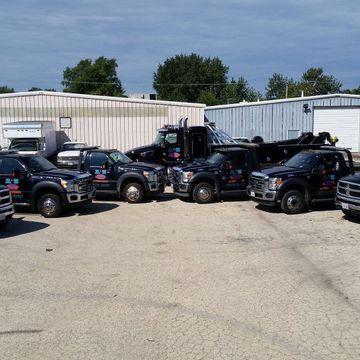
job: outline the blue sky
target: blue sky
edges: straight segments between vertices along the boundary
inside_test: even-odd
[[[100,56],[117,59],[119,77],[128,94],[135,92],[152,92],[153,73],[166,58],[182,53],[187,54],[194,52],[202,56],[219,57],[229,68],[229,77],[245,77],[253,87],[263,92],[270,76],[276,71],[297,80],[309,67],[323,67],[326,73],[333,75],[343,83],[343,88],[354,88],[360,86],[360,0],[216,0],[166,0],[126,0],[14,0],[3,1],[0,14],[0,85],[14,87],[16,91],[25,91],[33,86],[61,90],[62,73],[66,66],[75,66],[81,59],[88,58],[95,59]]]

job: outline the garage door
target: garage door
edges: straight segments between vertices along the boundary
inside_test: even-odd
[[[330,132],[331,136],[336,136],[340,139],[336,146],[350,148],[352,152],[360,152],[360,108],[331,108],[333,109],[325,108],[314,108],[314,133],[317,134],[318,132],[325,131]]]

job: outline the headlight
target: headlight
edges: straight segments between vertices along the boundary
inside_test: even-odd
[[[268,181],[268,189],[271,190],[277,190],[282,183],[282,179],[280,178],[269,178]]]
[[[143,174],[149,182],[154,182],[158,179],[157,178],[156,174],[152,171],[143,171]]]
[[[74,180],[70,180],[68,181],[61,179],[61,185],[65,190],[66,188],[66,191],[70,192],[74,191],[75,187],[75,184]]]
[[[182,172],[182,181],[185,182],[189,182],[189,181],[193,175],[193,172],[189,172],[191,171],[187,172]]]

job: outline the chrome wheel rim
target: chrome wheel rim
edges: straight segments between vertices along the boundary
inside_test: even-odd
[[[126,196],[129,200],[133,201],[137,201],[140,197],[140,193],[139,189],[134,186],[130,186],[126,191]]]
[[[49,216],[53,215],[56,211],[56,203],[54,199],[50,198],[46,198],[43,202],[42,207],[44,213]]]
[[[203,187],[198,190],[198,198],[202,201],[209,201],[211,197],[211,193],[209,189],[205,187]]]
[[[301,204],[299,197],[295,195],[291,195],[287,200],[287,206],[289,210],[294,211],[298,210],[300,208]]]

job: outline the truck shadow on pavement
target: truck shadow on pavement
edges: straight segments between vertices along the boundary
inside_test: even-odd
[[[25,220],[24,219],[23,221],[24,217],[19,217],[21,218],[15,218],[10,221],[5,227],[0,230],[0,239],[4,239],[17,236],[22,235],[40,230],[46,228],[50,225],[45,223]]]
[[[360,224],[360,217],[357,218],[348,216],[347,215],[343,215],[343,217],[342,218],[347,221],[358,224]]]
[[[100,202],[96,201],[98,202],[93,202],[93,203],[77,209],[70,209],[64,212],[61,216],[62,217],[69,217],[77,215],[79,216],[83,216],[92,215],[105,212],[110,211],[120,206],[117,204],[102,202]]]
[[[331,211],[338,210],[340,209],[334,205],[336,204],[328,203],[316,203],[310,205],[309,209],[303,211],[302,213],[316,212],[327,211]],[[270,213],[278,214],[279,213],[283,213],[283,212],[279,206],[274,207],[266,206],[259,204],[257,206],[256,204],[256,209]]]

